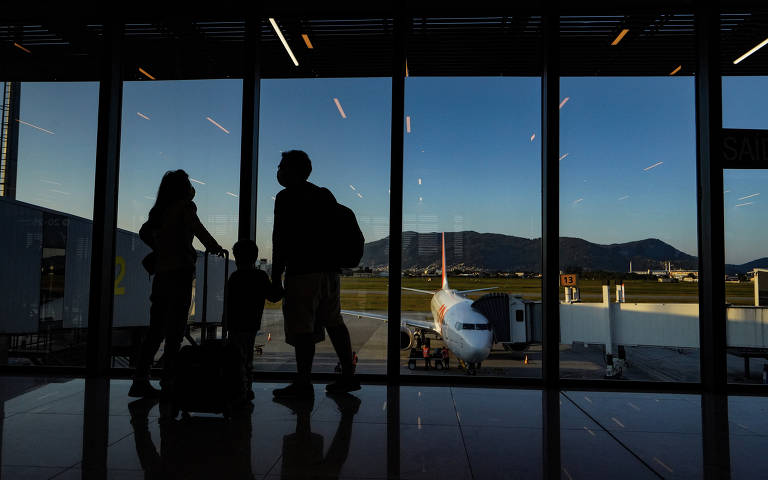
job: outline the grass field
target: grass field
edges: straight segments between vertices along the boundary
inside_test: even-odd
[[[625,281],[625,300],[629,303],[698,303],[698,285],[694,283],[661,283],[643,280]],[[341,283],[342,293],[342,308],[353,310],[372,310],[387,311],[388,278],[364,278],[342,277]],[[541,279],[472,278],[456,277],[449,279],[450,287],[459,290],[466,290],[491,287],[498,287],[496,291],[522,296],[526,300],[541,301]],[[736,284],[729,283],[725,285],[728,302],[737,305],[753,305],[753,284],[745,282]],[[430,296],[408,291],[402,291],[402,311],[429,311]],[[583,302],[602,302],[602,281],[581,280],[580,284],[581,298]],[[433,291],[440,288],[440,277],[415,278],[407,277],[402,279],[404,287]],[[468,298],[477,298],[489,292],[478,292],[473,294],[467,294]],[[611,301],[615,301],[615,286],[610,286]],[[267,302],[267,308],[279,308],[280,304],[271,304]],[[563,299],[563,291],[561,287],[561,299]]]

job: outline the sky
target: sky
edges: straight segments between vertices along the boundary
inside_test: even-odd
[[[694,82],[692,77],[561,78],[560,234],[603,244],[657,238],[696,256],[696,224]],[[540,79],[520,77],[410,77],[406,79],[404,165],[404,229],[422,232],[472,230],[535,238],[541,236]],[[274,178],[281,150],[304,149],[313,160],[312,182],[330,188],[338,200],[355,211],[367,242],[388,236],[390,175],[391,80],[387,78],[263,80],[261,85],[257,223],[257,240],[262,257],[270,258],[273,197],[281,189]],[[161,176],[167,169],[184,168],[194,180],[199,217],[224,247],[230,249],[237,236],[242,81],[234,80],[126,82],[124,87],[118,227],[137,232],[153,202]],[[23,83],[22,94],[17,199],[87,218],[92,218],[98,96],[97,83]],[[764,199],[768,192],[768,174],[763,172],[725,171],[726,262],[741,263],[767,256]],[[728,77],[723,80],[725,128],[768,128],[766,77]]]

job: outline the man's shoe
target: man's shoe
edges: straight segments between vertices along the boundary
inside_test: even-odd
[[[305,399],[314,398],[314,389],[311,383],[293,383],[285,387],[273,390],[273,397],[280,399]]]
[[[327,385],[326,388],[326,392],[331,394],[342,393],[347,393],[361,389],[360,383],[353,377],[343,377],[338,380]]]
[[[130,397],[135,397],[142,398],[146,397],[151,398],[160,398],[161,391],[154,388],[151,384],[146,378],[142,380],[134,380],[129,390],[128,395]]]

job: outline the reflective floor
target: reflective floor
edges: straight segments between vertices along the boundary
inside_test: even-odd
[[[213,414],[171,419],[156,401],[128,398],[129,381],[0,377],[0,391],[3,412],[0,477],[10,479],[139,478],[356,478],[417,478],[484,479],[541,478],[543,474],[542,391],[532,390],[432,387],[392,387],[369,385],[351,395],[327,397],[323,385],[316,385],[314,401],[275,403],[270,392],[281,384],[254,383],[253,408],[244,408],[228,420]],[[700,478],[703,474],[701,396],[684,395],[567,391],[559,394],[561,478]],[[731,473],[734,478],[765,478],[768,474],[768,398],[734,397],[729,399]]]

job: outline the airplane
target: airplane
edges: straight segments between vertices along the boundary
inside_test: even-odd
[[[432,321],[405,318],[401,319],[401,350],[409,350],[413,344],[414,328],[418,331],[432,331],[441,336],[446,346],[456,357],[467,365],[467,374],[474,375],[481,364],[489,355],[493,340],[493,334],[488,318],[473,308],[474,300],[465,297],[464,294],[474,292],[492,290],[498,287],[458,291],[448,286],[445,250],[445,234],[442,233],[442,285],[440,290],[432,291],[403,287],[403,289],[432,296],[431,305]],[[387,316],[372,313],[342,310],[341,314],[387,321]]]

